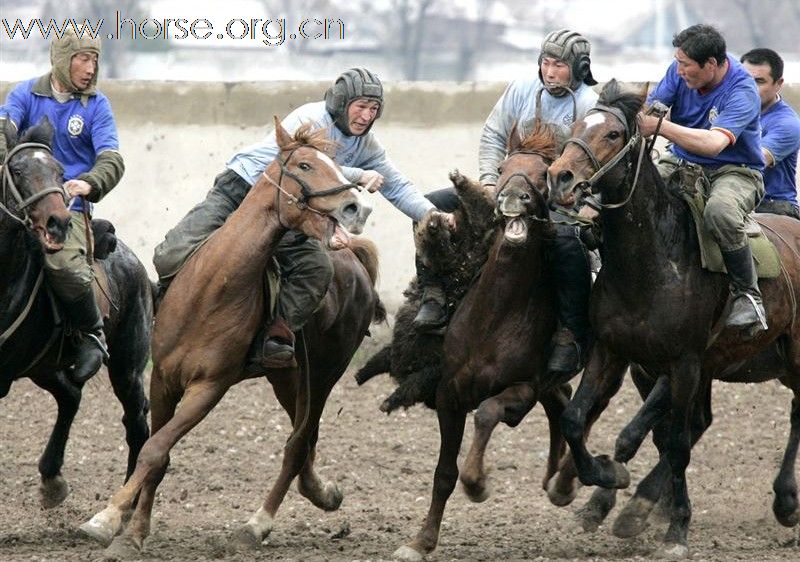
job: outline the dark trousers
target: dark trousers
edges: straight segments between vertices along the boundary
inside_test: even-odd
[[[765,197],[757,207],[755,210],[756,213],[768,213],[789,216],[794,218],[800,220],[800,211],[795,205],[788,201],[780,200],[772,200]]]

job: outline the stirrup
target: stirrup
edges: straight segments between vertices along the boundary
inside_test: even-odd
[[[96,334],[92,333],[83,333],[82,336],[85,337],[91,341],[98,347],[101,352],[103,361],[104,363],[108,362],[110,356],[106,346],[102,339]]]

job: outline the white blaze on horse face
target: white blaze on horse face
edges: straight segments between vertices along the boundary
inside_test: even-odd
[[[586,131],[590,130],[592,127],[603,124],[605,121],[606,116],[600,112],[593,112],[586,116],[585,116],[583,120],[586,125]]]
[[[350,183],[342,173],[340,169],[336,165],[332,159],[326,154],[322,152],[317,150],[316,153],[317,158],[330,167],[338,179],[342,184],[346,184]]]
[[[47,162],[49,154],[43,150],[36,150],[32,155],[33,158]]]

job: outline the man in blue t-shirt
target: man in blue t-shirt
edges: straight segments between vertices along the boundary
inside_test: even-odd
[[[70,375],[75,382],[83,383],[98,371],[103,360],[108,358],[103,330],[103,321],[92,291],[93,273],[87,258],[87,242],[84,212],[91,213],[91,203],[97,202],[116,186],[124,172],[114,117],[108,99],[96,89],[100,50],[100,40],[77,36],[70,28],[61,37],[52,41],[50,51],[52,70],[43,76],[20,83],[10,92],[4,105],[0,106],[0,119],[7,119],[16,131],[23,132],[47,116],[55,129],[52,147],[54,156],[64,167],[65,189],[71,197],[70,208],[72,213],[71,226],[62,251],[44,255],[44,267],[47,280],[63,305],[72,327],[80,334],[75,366]],[[6,155],[5,137],[0,134],[0,160]]]
[[[773,49],[759,48],[750,51],[741,57],[742,64],[755,80],[761,102],[762,150],[766,165],[766,170],[764,174],[765,195],[755,212],[789,215],[800,220],[797,194],[796,175],[798,151],[800,147],[800,119],[795,111],[781,98],[780,93],[784,80],[783,75],[784,62]]]
[[[766,329],[766,317],[750,247],[747,241],[744,225],[746,215],[753,210],[764,194],[763,169],[759,115],[759,97],[754,80],[737,60],[727,54],[725,40],[717,30],[710,25],[696,24],[682,31],[674,37],[675,59],[660,82],[648,97],[648,103],[660,102],[670,108],[669,118],[663,121],[658,133],[670,142],[669,150],[658,160],[659,171],[665,178],[686,162],[700,165],[711,183],[711,189],[704,213],[704,224],[719,244],[730,281],[732,304],[725,326],[737,329],[747,329],[751,335]],[[658,120],[655,116],[641,114],[640,131],[645,136],[654,134]]]

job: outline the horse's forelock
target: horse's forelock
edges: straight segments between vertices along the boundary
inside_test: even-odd
[[[614,78],[603,87],[598,100],[598,104],[605,105],[619,109],[624,115],[628,125],[632,131],[635,127],[636,116],[642,107],[644,100],[641,94],[626,89],[618,82]]]
[[[533,131],[523,138],[519,147],[520,150],[530,151],[540,153],[544,156],[550,159],[555,159],[557,143],[557,137],[555,128],[551,125],[543,123],[537,123]]]
[[[313,130],[312,124],[308,123],[302,125],[295,131],[292,141],[288,146],[284,147],[284,150],[293,150],[302,146],[307,146],[319,150],[332,157],[333,157],[337,143],[329,138],[325,129],[319,129]]]

